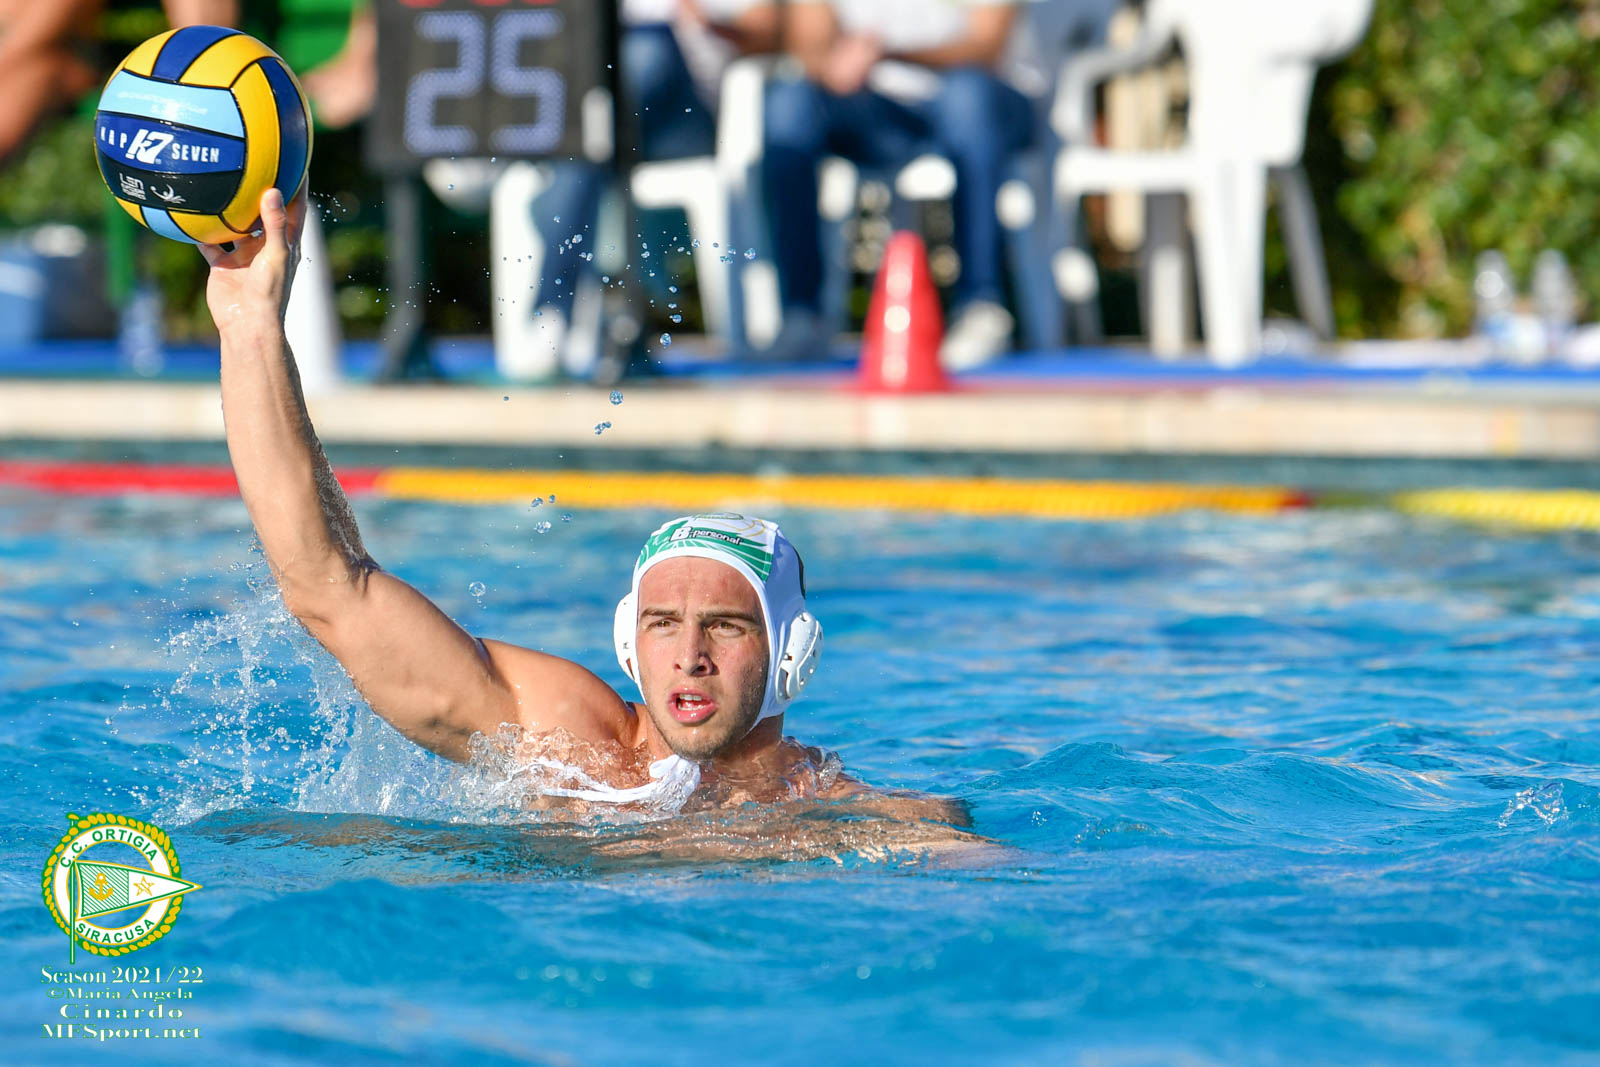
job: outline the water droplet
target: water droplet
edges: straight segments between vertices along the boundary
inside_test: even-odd
[[[660,344],[664,347],[670,347],[672,340],[670,333],[663,333],[660,337]]]
[[[548,521],[541,521],[534,526],[535,533],[542,534],[549,532],[552,527],[552,523]]]
[[[563,513],[560,520],[564,523],[570,523],[573,519],[572,513]]]
[[[745,258],[748,260],[754,260],[757,254],[755,248],[748,248],[745,252]]]
[[[605,430],[610,429],[612,424],[608,421],[604,421],[597,424],[594,428],[594,434],[599,435],[603,434]]]
[[[676,324],[683,322],[682,321],[682,314],[675,313],[670,316],[671,321]]]
[[[620,405],[623,401],[624,397],[622,392],[619,390],[612,390],[609,397],[611,405]]]
[[[536,497],[531,502],[529,506],[530,510],[540,507],[544,502],[542,498]]]
[[[552,493],[548,498],[548,502],[553,503],[556,501],[556,495]]]
[[[486,584],[480,581],[474,581],[469,583],[468,590],[469,594],[476,598],[480,598],[486,593]]]
[[[580,234],[572,235],[571,242],[574,245],[581,244],[583,240],[583,236]]]

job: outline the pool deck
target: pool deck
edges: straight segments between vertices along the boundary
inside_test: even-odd
[[[1600,458],[1600,373],[1557,367],[1355,365],[1329,360],[1277,360],[1227,372],[1194,360],[1164,365],[1136,351],[1098,350],[1025,355],[984,373],[961,375],[945,393],[876,395],[857,388],[847,363],[756,372],[721,364],[685,364],[619,386],[623,402],[613,405],[610,390],[566,383],[541,387],[509,386],[470,368],[445,383],[382,385],[358,380],[309,397],[317,432],[328,442],[561,447],[630,450],[657,448],[984,453],[1561,459]],[[213,350],[196,349],[155,380],[96,374],[94,364],[72,362],[77,349],[66,346],[22,360],[0,358],[0,439],[220,441],[223,431]]]

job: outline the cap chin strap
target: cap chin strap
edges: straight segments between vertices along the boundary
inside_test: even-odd
[[[757,721],[781,713],[786,705],[798,697],[815,672],[820,657],[823,635],[821,623],[803,608],[778,629],[787,634],[783,650],[769,676],[762,712]],[[638,609],[635,595],[631,591],[619,601],[614,618],[614,641],[619,663],[629,678],[642,687],[637,667],[636,645]],[[768,633],[769,644],[774,643],[774,634]]]

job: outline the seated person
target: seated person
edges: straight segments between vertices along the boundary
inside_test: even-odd
[[[624,162],[647,162],[709,154],[714,150],[716,85],[720,70],[734,55],[771,51],[777,46],[779,23],[777,5],[769,0],[622,0],[620,13],[623,29],[619,50],[619,75],[624,102],[633,120],[638,156]],[[552,183],[533,203],[535,224],[546,238],[546,252],[535,306],[541,319],[541,334],[557,358],[535,361],[553,366],[560,362],[573,371],[582,372],[564,349],[573,298],[580,272],[590,262],[573,252],[574,240],[590,239],[609,169],[589,161],[571,160],[555,165]]]
[[[633,569],[631,590],[618,606],[613,638],[623,669],[639,684],[641,701],[629,701],[575,662],[516,645],[472,636],[411,586],[384,571],[371,557],[309,421],[281,324],[306,205],[303,193],[288,209],[275,189],[261,198],[263,234],[236,241],[235,247],[201,246],[210,267],[207,299],[221,338],[221,386],[227,441],[242,495],[287,607],[342,664],[372,708],[414,742],[455,761],[469,759],[476,738],[498,735],[508,723],[536,748],[543,735],[627,755],[606,765],[581,768],[594,781],[565,795],[584,803],[642,804],[666,812],[795,799],[838,800],[896,819],[968,824],[959,805],[934,797],[877,794],[842,774],[817,774],[812,751],[783,736],[783,713],[812,675],[822,630],[806,609],[801,560],[787,537],[770,521],[731,515],[690,516],[669,522],[648,539]],[[974,839],[947,825],[938,826],[950,842]]]
[[[990,361],[1008,349],[1014,321],[1001,302],[1001,230],[994,206],[1009,156],[1029,146],[1035,130],[1032,104],[1001,72],[1017,13],[1016,0],[797,0],[786,7],[785,46],[803,66],[805,78],[773,82],[766,103],[762,181],[783,302],[784,328],[765,357],[778,362],[815,358],[829,343],[818,318],[823,269],[819,249],[817,166],[825,155],[837,155],[864,166],[898,168],[926,151],[950,158],[956,170],[955,248],[961,260],[952,321],[940,358],[949,369],[962,369]]]
[[[70,106],[99,82],[95,67],[78,52],[83,44],[93,40],[96,21],[105,0],[0,0],[0,98],[6,106],[0,109],[0,166],[5,165],[30,137],[41,119],[54,110]]]
[[[274,8],[259,3],[244,11],[239,0],[163,0],[171,26],[208,25],[239,27],[269,43],[294,66],[302,61],[298,48],[290,48],[283,39],[292,35],[290,27],[282,23],[299,12],[298,7],[310,3],[321,18],[303,21],[320,24],[335,14],[349,22],[337,52],[301,74],[301,84],[311,102],[318,125],[335,130],[364,118],[372,109],[377,91],[377,32],[375,15],[366,0],[298,0],[281,0]],[[313,37],[321,26],[311,26]]]

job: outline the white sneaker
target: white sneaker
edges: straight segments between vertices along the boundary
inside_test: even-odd
[[[968,304],[957,314],[940,348],[940,362],[947,371],[961,371],[976,368],[989,363],[1011,350],[1011,339],[1015,323],[1012,315],[1001,305],[987,301],[975,301]]]

